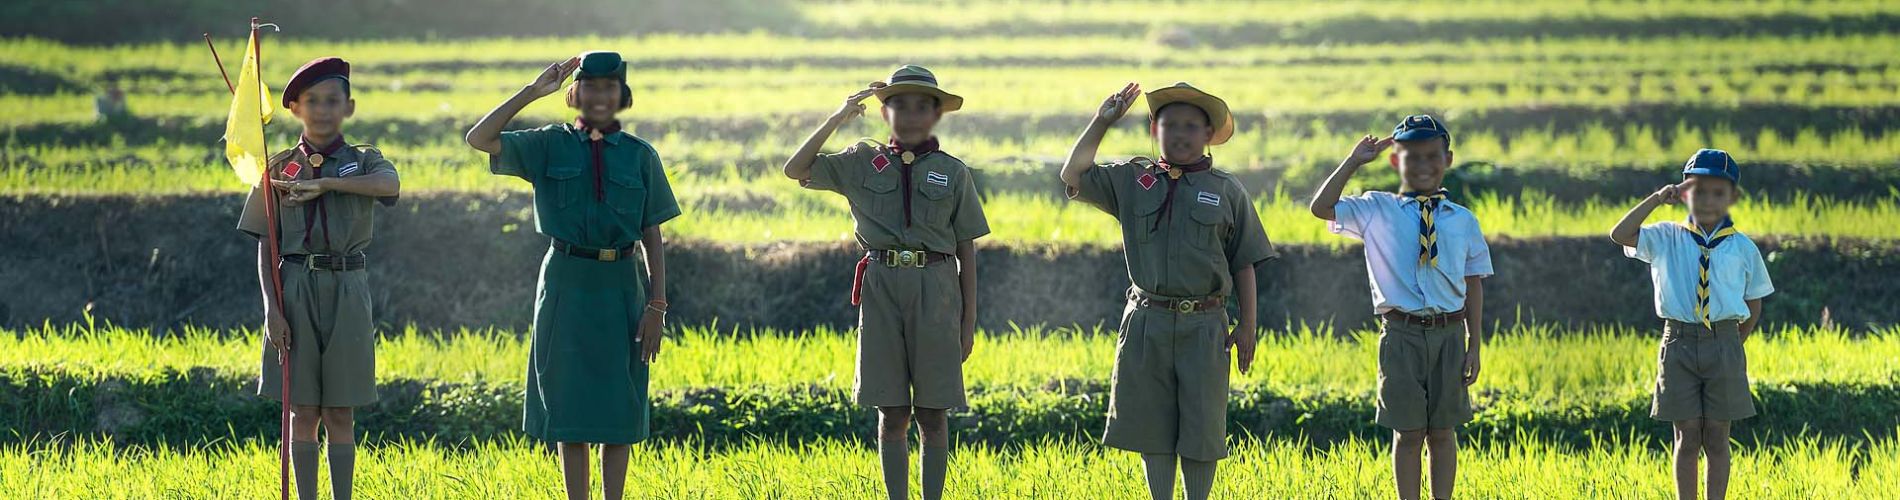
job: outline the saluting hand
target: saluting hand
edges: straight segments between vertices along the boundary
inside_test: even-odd
[[[580,57],[575,57],[564,61],[553,63],[542,72],[527,88],[535,98],[544,97],[560,90],[566,80],[580,66]]]
[[[1118,91],[1106,98],[1097,113],[1096,120],[1107,123],[1112,123],[1122,118],[1132,107],[1133,102],[1140,94],[1140,86],[1136,83],[1130,82]]]
[[[866,88],[852,94],[845,99],[842,106],[834,115],[838,122],[842,123],[860,116],[866,111],[866,106],[861,102],[871,96],[878,90],[888,85],[881,81],[869,82]]]
[[[1382,153],[1392,145],[1394,141],[1392,137],[1387,137],[1380,139],[1367,135],[1357,142],[1349,154],[1348,163],[1357,166],[1366,164],[1376,160]]]
[[[1677,204],[1682,202],[1683,194],[1694,186],[1696,178],[1689,178],[1678,184],[1665,185],[1657,190],[1652,197],[1666,204]]]
[[[641,348],[640,356],[643,363],[650,364],[656,360],[661,348],[664,327],[665,315],[649,309],[643,315],[638,328],[638,342]]]
[[[1226,339],[1225,347],[1236,354],[1239,371],[1243,373],[1248,373],[1255,354],[1257,341],[1256,325],[1243,323],[1235,326]]]

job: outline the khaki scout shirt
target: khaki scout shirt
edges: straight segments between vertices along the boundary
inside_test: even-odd
[[[900,186],[902,162],[884,146],[865,140],[839,153],[818,155],[813,165],[811,175],[803,184],[807,188],[838,192],[845,196],[849,204],[859,245],[866,250],[924,250],[952,254],[959,242],[985,236],[990,230],[975,187],[971,170],[961,160],[940,151],[934,151],[917,158],[912,166],[911,186]],[[911,223],[906,227],[901,189],[913,190]]]
[[[1128,161],[1098,166],[1084,172],[1079,189],[1070,189],[1070,197],[1096,207],[1117,218],[1122,228],[1128,274],[1135,287],[1150,294],[1183,298],[1230,295],[1233,287],[1232,274],[1279,255],[1268,239],[1245,189],[1231,174],[1215,169],[1183,174],[1179,180],[1170,180],[1164,171],[1147,159],[1138,157]],[[1155,226],[1170,182],[1179,182],[1166,220]]]
[[[281,255],[318,254],[340,255],[363,251],[370,243],[373,231],[373,205],[378,202],[391,207],[398,197],[372,197],[329,190],[318,198],[298,204],[289,204],[280,191],[277,212]],[[274,180],[307,180],[321,177],[353,177],[397,170],[379,151],[370,145],[352,145],[342,147],[323,160],[321,167],[313,166],[309,158],[295,147],[273,156],[267,164],[266,172]],[[238,229],[258,239],[269,235],[264,205],[266,199],[258,186],[251,189],[241,213]],[[297,164],[294,178],[285,171],[293,162]]]

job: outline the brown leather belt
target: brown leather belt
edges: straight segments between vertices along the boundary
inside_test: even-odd
[[[881,263],[887,267],[898,268],[920,268],[948,260],[954,257],[948,254],[923,250],[868,250],[865,255],[866,260]]]
[[[557,252],[586,259],[608,262],[617,261],[631,254],[634,246],[630,245],[622,248],[594,248],[575,245],[557,239],[552,241],[552,247]]]
[[[332,272],[361,270],[366,268],[366,254],[358,252],[345,255],[319,254],[294,254],[282,256],[282,260],[304,266],[307,270]]]
[[[1137,307],[1150,309],[1163,310],[1184,314],[1208,311],[1224,307],[1225,298],[1220,296],[1212,296],[1197,298],[1170,298],[1153,296],[1131,289],[1127,294],[1127,299]]]
[[[1387,321],[1426,327],[1445,327],[1464,320],[1466,315],[1464,310],[1432,315],[1413,315],[1394,309],[1381,315]]]

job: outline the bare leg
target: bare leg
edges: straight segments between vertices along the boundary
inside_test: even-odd
[[[1157,454],[1143,453],[1142,457],[1145,475],[1151,499],[1156,500],[1171,500],[1174,488],[1176,463],[1176,456],[1171,454]]]
[[[1186,500],[1207,500],[1210,496],[1214,484],[1218,461],[1197,461],[1183,457],[1180,462],[1181,466],[1182,479]]]
[[[1421,456],[1427,433],[1423,428],[1413,430],[1394,430],[1393,471],[1398,497],[1402,500],[1418,500],[1422,470]]]
[[[349,500],[353,495],[353,476],[355,461],[355,441],[353,427],[353,409],[346,407],[324,407],[320,412],[327,444],[326,456],[330,467],[330,479],[334,500]]]
[[[601,458],[603,493],[604,498],[608,500],[618,500],[623,496],[630,451],[630,445],[622,444],[604,444],[600,446]]]
[[[948,439],[946,410],[917,407],[915,411],[915,417],[921,437],[922,445],[920,451],[920,471],[923,500],[941,500],[947,477],[947,455]]]
[[[575,443],[563,442],[557,444],[563,473],[564,485],[568,500],[587,500],[589,487],[589,456],[588,443]]]
[[[908,496],[908,449],[907,436],[911,414],[911,406],[880,407],[878,446],[882,471],[888,498],[895,500],[906,500]]]
[[[1707,500],[1722,500],[1726,497],[1731,461],[1731,451],[1729,439],[1731,427],[1729,421],[1721,420],[1705,419],[1702,434],[1702,447],[1708,460],[1706,475]]]
[[[1458,441],[1456,430],[1449,428],[1427,429],[1427,444],[1430,461],[1432,498],[1437,499],[1452,499],[1456,481]]]
[[[1674,421],[1674,430],[1675,444],[1673,452],[1674,476],[1678,500],[1697,500],[1698,463],[1702,445],[1702,418]]]

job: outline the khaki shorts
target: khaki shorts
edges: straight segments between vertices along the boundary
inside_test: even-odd
[[[1229,454],[1225,439],[1229,384],[1229,357],[1225,349],[1228,318],[1224,309],[1187,313],[1135,307],[1132,303],[1125,308],[1118,343],[1104,441],[1105,446],[1142,453],[1171,454],[1198,461],[1220,460]]]
[[[912,406],[935,409],[963,408],[967,406],[962,374],[961,324],[963,303],[956,260],[948,259],[922,268],[891,268],[877,262],[869,263],[862,282],[856,379],[853,396],[860,405],[882,407]]]
[[[1430,327],[1381,319],[1382,327],[1378,348],[1378,392],[1376,418],[1377,424],[1396,430],[1406,430],[1454,428],[1472,420],[1472,413],[1467,386],[1463,382],[1463,359],[1466,352],[1466,325],[1462,320],[1444,326]]]
[[[371,300],[366,271],[310,271],[300,264],[285,261],[281,267],[283,286],[282,298],[284,315],[291,332],[291,383],[290,398],[293,405],[331,407],[358,407],[376,402],[379,398],[375,380],[375,346],[377,339],[371,314]],[[259,394],[274,400],[281,400],[281,371],[277,349],[265,342],[261,362]]]
[[[1732,320],[1714,322],[1711,329],[1698,324],[1670,320],[1666,322],[1658,359],[1658,376],[1652,403],[1651,417],[1665,421],[1677,421],[1701,418],[1727,421],[1738,420],[1756,415],[1746,371],[1746,357],[1739,332],[1739,322]]]

